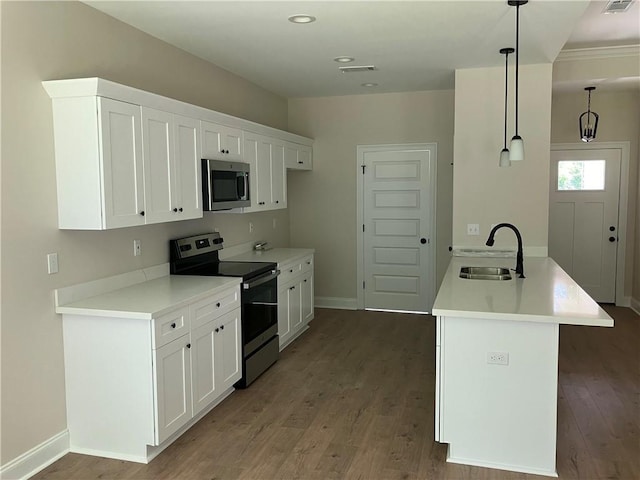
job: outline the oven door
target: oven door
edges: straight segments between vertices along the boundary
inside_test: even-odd
[[[244,356],[248,356],[277,334],[277,315],[278,311],[277,298],[277,277],[281,271],[273,270],[268,273],[247,281],[242,284],[241,300],[242,304],[242,329]]]

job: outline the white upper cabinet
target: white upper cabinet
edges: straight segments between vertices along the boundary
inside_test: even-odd
[[[312,170],[312,149],[310,146],[298,144],[290,142],[285,142],[285,160],[286,168],[301,170]]]
[[[286,168],[311,169],[312,149],[310,139],[98,78],[43,81],[43,86],[52,99],[53,108],[58,206],[58,224],[60,229],[101,230],[188,219],[203,218],[202,197],[201,158],[246,162],[252,164],[250,193],[253,205],[242,210],[248,212],[287,208]]]
[[[54,131],[56,158],[56,177],[58,196],[58,226],[63,229],[89,229],[96,230],[141,225],[145,223],[144,212],[144,192],[141,117],[140,107],[129,103],[94,96],[88,97],[56,98],[54,102]]]
[[[155,223],[203,217],[200,191],[201,179],[199,174],[200,148],[199,122],[197,120],[149,108],[143,107],[142,112],[144,146],[143,151],[144,158],[146,223]]]
[[[204,121],[201,122],[202,136],[202,158],[213,159],[238,161],[242,160],[242,131],[238,129]]]
[[[284,142],[268,137],[244,131],[244,159],[251,165],[250,182],[251,207],[244,208],[244,212],[251,212],[287,208],[286,191],[286,170],[284,162]]]

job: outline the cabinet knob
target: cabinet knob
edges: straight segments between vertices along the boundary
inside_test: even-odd
[[[177,208],[173,208],[173,212],[177,212],[179,210]]]
[[[274,202],[277,204],[280,202],[277,200]]]
[[[295,286],[293,286],[288,289],[290,290],[294,290],[295,288]]]
[[[305,284],[307,281],[307,279],[304,279]]]
[[[610,236],[609,239],[610,242],[615,242],[616,240],[616,238],[612,236]]]
[[[143,216],[145,215],[145,211],[144,210],[140,212],[140,215]]]
[[[218,333],[219,332],[219,328],[215,328],[215,332]]]
[[[175,323],[171,323],[171,328],[174,329],[176,328],[176,323],[174,322]]]
[[[609,229],[611,232],[615,231],[615,227],[614,226],[610,226]]]
[[[216,306],[218,309],[221,305],[221,303],[219,302],[218,303],[217,301]]]
[[[183,212],[183,208],[182,207],[178,209],[180,211],[178,212]]]
[[[224,325],[221,325],[220,328],[220,330],[224,330]]]
[[[421,238],[420,241],[421,244],[426,244],[427,242],[426,238]]]
[[[303,164],[303,161],[299,161],[296,163],[300,164]]]
[[[189,343],[185,346],[189,349],[191,348],[191,344]]]

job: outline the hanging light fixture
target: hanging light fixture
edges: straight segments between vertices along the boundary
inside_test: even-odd
[[[514,52],[514,48],[509,47],[500,49],[499,53],[505,55],[505,90],[504,113],[504,144],[502,151],[500,152],[499,167],[511,167],[511,162],[509,158],[510,151],[507,147],[507,113],[508,91],[508,55]]]
[[[595,139],[598,125],[599,116],[597,113],[590,111],[590,103],[591,91],[595,90],[596,86],[592,86],[584,88],[588,93],[588,110],[580,115],[579,120],[581,140],[585,142],[589,142]]]
[[[516,43],[515,52],[516,56],[515,75],[515,135],[512,137],[510,145],[509,157],[510,161],[520,161],[524,160],[524,145],[522,137],[519,136],[518,125],[519,103],[519,7],[529,2],[526,0],[508,0],[508,5],[516,7]]]

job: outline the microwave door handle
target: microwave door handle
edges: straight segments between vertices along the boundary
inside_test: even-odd
[[[238,198],[243,200],[248,199],[248,173],[243,173],[238,177],[237,186],[237,192]]]

